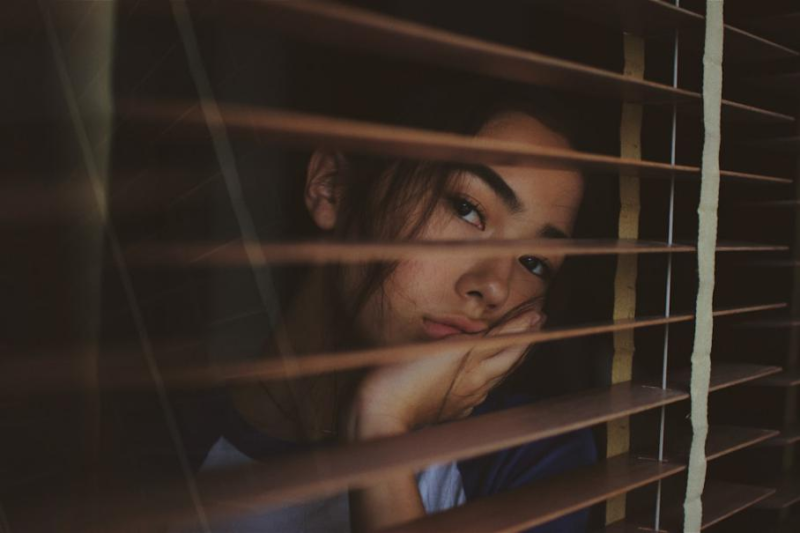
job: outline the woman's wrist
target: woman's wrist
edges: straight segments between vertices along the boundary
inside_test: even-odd
[[[352,430],[347,438],[352,441],[366,440],[397,435],[407,433],[410,429],[407,425],[395,419],[384,417],[364,417],[356,420]]]
[[[356,400],[347,411],[341,425],[339,433],[345,441],[350,442],[386,437],[406,433],[411,430],[411,425],[398,413],[375,412],[374,407],[369,402]]]

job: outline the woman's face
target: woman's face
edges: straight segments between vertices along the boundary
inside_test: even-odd
[[[477,333],[491,327],[509,311],[524,303],[537,298],[535,306],[541,308],[548,285],[562,264],[563,256],[537,253],[534,249],[530,254],[487,258],[472,258],[423,257],[401,262],[384,283],[383,290],[371,294],[356,316],[356,333],[368,344],[387,345],[437,339],[464,333]],[[419,238],[427,240],[481,241],[491,239],[528,239],[571,236],[583,190],[583,182],[579,173],[571,171],[494,166],[466,169],[442,198]],[[534,118],[521,112],[507,112],[493,116],[476,135],[481,138],[512,141],[563,148],[569,148],[566,140]],[[344,290],[345,297],[354,297],[359,279],[355,269],[350,271]]]

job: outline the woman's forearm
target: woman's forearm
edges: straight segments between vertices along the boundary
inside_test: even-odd
[[[405,522],[425,515],[425,511],[419,491],[414,473],[409,471],[387,477],[375,484],[363,489],[351,490],[349,495],[351,523],[353,532],[360,533],[381,529]],[[404,424],[395,420],[382,418],[378,419],[353,414],[349,419],[344,432],[345,439],[350,442],[389,437],[405,433],[410,429]]]
[[[364,489],[350,491],[350,513],[353,533],[360,533],[377,530],[399,524],[425,515],[425,510],[419,492],[414,474],[410,472],[389,477],[374,485]]]

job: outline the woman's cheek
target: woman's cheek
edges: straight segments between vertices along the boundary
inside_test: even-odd
[[[388,326],[397,332],[402,332],[406,337],[410,336],[416,338],[422,330],[422,317],[427,314],[437,314],[456,311],[448,303],[452,303],[452,296],[449,296],[447,287],[453,287],[452,281],[448,282],[447,268],[442,259],[423,259],[401,263],[387,282],[385,289],[388,304],[391,308],[391,315],[395,323]]]
[[[437,275],[437,270],[435,260],[423,260],[403,261],[395,270],[387,281],[386,290],[386,295],[393,308],[404,313],[412,312],[423,308],[429,292],[428,287],[431,277]]]
[[[414,319],[420,314],[418,310],[422,307],[417,294],[424,270],[419,261],[406,261],[398,265],[384,283],[382,288],[374,292],[365,303],[357,318],[357,326],[361,337],[372,345],[392,345],[417,340],[418,332],[421,328],[421,319]]]
[[[510,302],[511,306],[518,305],[526,301],[533,299],[541,299],[545,296],[547,288],[547,284],[541,279],[527,272],[523,271],[515,276],[510,290],[511,294]]]

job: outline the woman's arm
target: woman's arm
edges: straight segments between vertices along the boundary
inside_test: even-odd
[[[395,436],[425,425],[467,416],[516,365],[528,346],[514,346],[498,351],[477,348],[465,353],[456,351],[407,363],[383,366],[368,373],[359,385],[348,410],[341,421],[340,435],[348,442]],[[386,479],[368,488],[351,491],[350,500],[352,529],[357,532],[369,531],[394,525],[423,516],[425,511],[413,472],[406,472]],[[531,310],[493,330],[489,335],[517,333],[539,329],[543,322],[543,314]]]
[[[350,492],[350,510],[352,529],[354,533],[359,533],[381,529],[414,519],[425,515],[425,509],[418,488],[414,472],[408,471],[385,479],[380,483],[363,490],[354,490]],[[404,424],[386,419],[370,420],[353,412],[348,424],[346,439],[351,442],[392,436],[404,433],[410,430]]]

